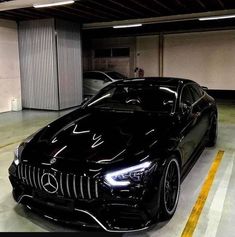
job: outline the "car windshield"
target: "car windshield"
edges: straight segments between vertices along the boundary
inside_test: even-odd
[[[107,75],[111,77],[111,78],[116,80],[120,79],[124,79],[127,78],[127,77],[117,72],[106,72]]]
[[[141,84],[113,84],[105,88],[86,104],[86,107],[91,108],[107,109],[118,110],[137,111],[168,112],[166,113],[173,112],[175,103],[177,96],[177,88],[173,86],[148,84],[149,85]]]

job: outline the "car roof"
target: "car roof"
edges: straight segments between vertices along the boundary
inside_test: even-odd
[[[106,73],[115,72],[116,73],[120,73],[116,71],[103,71]]]
[[[114,71],[103,71],[97,70],[93,70],[91,71],[86,71],[83,73],[88,73],[92,72],[99,73],[103,73],[116,72]]]
[[[88,73],[92,72],[99,73],[104,73],[104,71],[92,70],[94,71],[84,71],[84,73]]]
[[[197,83],[189,79],[180,78],[172,77],[144,77],[142,78],[133,78],[122,80],[117,83],[119,83],[123,82],[124,83],[133,83],[137,82],[148,83],[153,83],[157,85],[157,84],[162,85],[162,84],[172,86],[178,86],[180,82],[182,84],[193,83]]]
[[[121,80],[119,80],[115,83],[119,83],[122,84],[123,82],[126,83],[132,83],[130,82],[136,83],[136,82],[151,83],[162,85],[164,84],[165,85],[178,86],[180,82],[183,86],[183,84],[191,83],[195,83],[198,84],[194,81],[189,79],[174,77],[143,77],[141,78],[129,78]],[[92,71],[87,71],[83,73],[92,72],[102,73],[104,74],[108,72],[115,72],[113,71],[101,71],[96,70]]]

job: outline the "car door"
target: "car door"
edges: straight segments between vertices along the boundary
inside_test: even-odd
[[[197,84],[191,84],[190,87],[191,92],[194,99],[194,111],[197,116],[198,130],[197,128],[198,145],[201,143],[206,133],[209,126],[209,106],[207,101],[205,100],[204,99],[205,93],[202,89],[201,91],[199,87]]]
[[[183,163],[183,165],[188,161],[194,152],[200,140],[200,135],[197,130],[200,126],[200,114],[198,110],[196,101],[192,94],[190,87],[190,85],[185,85],[182,90],[181,94],[180,99],[181,120],[179,126],[180,140],[180,144],[179,146],[181,151],[183,155],[182,159]]]

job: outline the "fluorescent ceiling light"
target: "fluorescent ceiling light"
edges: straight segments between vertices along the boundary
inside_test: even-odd
[[[121,25],[113,26],[113,28],[126,28],[135,27],[139,27],[143,25],[141,24],[132,24],[130,25]]]
[[[219,16],[205,17],[199,18],[200,21],[212,20],[216,20],[225,19],[235,18],[235,15],[222,15],[224,16]]]
[[[45,4],[33,4],[33,7],[36,8],[50,7],[63,5],[70,4],[74,3],[74,0],[69,0],[67,1],[57,2]]]

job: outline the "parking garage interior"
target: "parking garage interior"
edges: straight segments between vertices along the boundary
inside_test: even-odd
[[[193,1],[179,0],[170,1],[154,0],[127,0],[123,1],[105,0],[101,1],[87,0],[78,0],[68,5],[54,6],[43,8],[34,8],[33,4],[46,4],[52,1],[37,0],[0,0],[0,232],[78,232],[82,234],[85,230],[53,222],[28,210],[14,201],[11,194],[12,188],[8,179],[8,168],[12,162],[14,150],[22,140],[54,120],[78,108],[83,101],[83,71],[116,71],[129,78],[140,77],[172,77],[192,79],[206,88],[207,93],[215,98],[218,108],[218,138],[216,146],[212,148],[206,148],[182,183],[178,206],[175,214],[169,221],[160,223],[144,231],[129,233],[121,233],[120,236],[235,236],[234,216],[235,176],[234,160],[235,156],[235,82],[234,78],[235,70],[235,4],[225,0],[197,0]],[[211,170],[221,151],[222,156],[209,188],[205,191],[205,184],[211,177]],[[134,25],[139,26],[114,28],[118,26]],[[203,206],[199,200],[204,198]],[[195,209],[200,210],[195,215]]]

